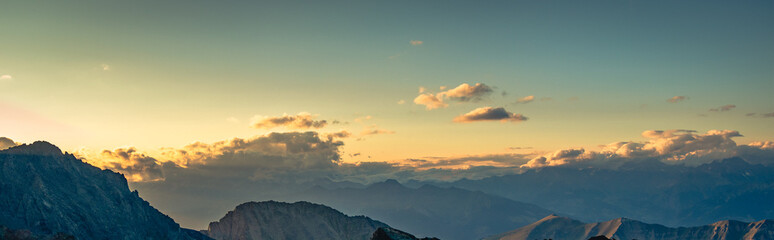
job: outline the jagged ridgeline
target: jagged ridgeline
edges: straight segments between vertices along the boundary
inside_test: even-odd
[[[210,223],[207,234],[215,239],[230,240],[279,239],[294,239],[317,240],[333,239],[362,240],[370,239],[375,231],[380,228],[388,228],[387,224],[362,216],[348,216],[332,208],[323,205],[306,202],[287,203],[272,201],[264,202],[250,202],[241,204],[218,221]]]
[[[730,220],[721,221],[708,225],[701,226],[672,228],[657,224],[649,224],[630,219],[620,218],[603,222],[587,223],[565,217],[551,215],[534,223],[509,232],[485,238],[485,240],[520,240],[543,239],[578,240],[595,239],[605,239],[609,238],[621,240],[637,239],[642,240],[707,240],[711,239],[724,240],[759,240],[774,239],[774,221],[764,220],[750,223]]]
[[[21,145],[0,151],[0,225],[15,231],[27,231],[36,236],[56,236],[60,233],[82,239],[210,239],[198,232],[182,228],[172,219],[151,206],[134,192],[130,191],[126,180],[122,175],[109,170],[102,170],[81,161],[70,154],[63,154],[60,149],[49,143],[40,141],[27,145]]]

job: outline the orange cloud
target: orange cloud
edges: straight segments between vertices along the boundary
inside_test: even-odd
[[[432,93],[425,93],[427,89],[423,87],[418,88],[420,95],[414,99],[414,103],[418,105],[425,105],[427,110],[446,107],[449,105],[445,101],[445,99],[453,100],[463,102],[473,101],[474,102],[482,100],[486,96],[492,93],[493,89],[485,84],[481,83],[476,83],[475,85],[471,85],[464,83],[454,88],[434,94]],[[440,87],[441,91],[447,87]]]
[[[688,97],[684,96],[674,96],[674,97],[667,99],[667,102],[673,103],[677,103],[688,99]]]
[[[259,129],[269,129],[279,127],[284,127],[290,129],[298,129],[321,128],[327,125],[327,120],[313,120],[317,117],[310,114],[302,112],[296,115],[291,115],[283,114],[283,116],[279,117],[254,116],[252,119],[251,127]]]
[[[448,106],[448,104],[443,102],[443,100],[434,95],[429,93],[424,93],[426,94],[421,94],[414,99],[413,102],[418,105],[425,105],[426,109],[429,110],[446,107]]]
[[[533,95],[529,95],[531,96],[528,96],[521,98],[516,102],[519,103],[525,104],[531,102],[535,100],[535,96]]]

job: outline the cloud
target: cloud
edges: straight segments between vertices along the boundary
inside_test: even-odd
[[[406,103],[406,101],[401,99],[402,100],[397,101],[397,104],[401,105]]]
[[[361,131],[360,135],[363,136],[371,135],[386,134],[394,134],[395,132],[396,131],[391,131],[378,128],[376,125],[372,125],[372,126],[365,127],[363,131]]]
[[[236,124],[237,123],[241,122],[240,121],[238,118],[234,117],[228,117],[226,120],[227,122]]]
[[[120,148],[113,150],[103,150],[100,157],[96,158],[87,158],[87,162],[95,166],[106,169],[110,169],[120,173],[124,174],[128,181],[135,182],[160,181],[164,179],[161,163],[154,158],[138,152],[135,148],[130,147],[128,148]]]
[[[341,131],[330,133],[324,134],[324,136],[330,139],[331,138],[347,138],[351,136],[352,134],[352,133],[346,130],[341,130]]]
[[[100,66],[103,71],[107,71],[111,70],[111,68],[108,64],[104,64],[104,63],[100,65]]]
[[[291,115],[283,114],[283,116],[279,117],[254,116],[252,119],[251,127],[259,129],[269,129],[279,127],[284,127],[290,129],[300,129],[321,128],[327,125],[327,120],[313,120],[317,117],[307,113],[303,112],[296,115]]]
[[[0,75],[0,81],[9,81],[13,79],[13,77],[12,76],[7,74],[2,74],[4,75]]]
[[[689,98],[685,96],[675,96],[673,97],[666,100],[666,101],[670,103],[676,103],[687,100]]]
[[[413,102],[418,105],[425,105],[426,109],[429,110],[446,107],[449,105],[445,103],[444,103],[442,99],[439,98],[432,94],[427,93],[425,94],[421,94],[414,99]]]
[[[626,162],[641,159],[657,159],[667,163],[679,163],[691,165],[697,165],[736,156],[743,157],[750,162],[759,163],[766,161],[772,162],[770,157],[774,157],[774,152],[771,148],[772,144],[765,142],[758,142],[747,145],[737,145],[733,138],[742,136],[738,131],[728,130],[711,130],[701,135],[695,131],[676,129],[677,130],[648,130],[641,134],[648,140],[641,142],[617,142],[604,145],[600,151],[587,151],[581,148],[560,150],[553,153],[537,157],[521,167],[528,168],[554,166],[572,164],[583,164],[600,167],[616,167]],[[748,158],[744,156],[753,156],[752,152],[763,157]]]
[[[448,105],[444,100],[452,100],[462,102],[476,102],[481,100],[485,97],[493,92],[493,89],[487,85],[482,83],[476,83],[475,85],[471,85],[464,83],[454,88],[434,94],[427,92],[426,88],[420,86],[419,91],[420,95],[414,99],[414,103],[418,105],[425,105],[427,110],[447,107]],[[443,86],[439,88],[443,90],[447,88]]]
[[[9,138],[5,137],[0,137],[0,150],[3,150],[16,146],[20,145]]]
[[[515,122],[526,121],[528,118],[520,114],[517,114],[506,111],[504,108],[500,107],[496,108],[488,107],[481,107],[459,116],[455,117],[452,121],[457,122],[465,123],[477,121],[498,121],[505,122],[510,121]]]
[[[737,105],[730,104],[729,105],[719,106],[721,107],[709,109],[709,111],[718,112],[724,112],[729,111],[737,107],[735,106]]]
[[[417,40],[411,40],[410,43],[412,46],[418,46],[423,44],[423,41]]]
[[[482,83],[477,83],[472,86],[466,83],[464,83],[454,88],[438,94],[449,98],[449,99],[466,102],[469,101],[480,101],[483,97],[492,93],[494,89]]]
[[[420,159],[408,159],[405,161],[399,163],[400,166],[407,167],[420,171],[431,169],[467,169],[480,166],[503,167],[517,167],[529,161],[533,155],[527,154],[504,153],[502,154],[492,154],[470,155],[447,157],[427,157]]]
[[[760,114],[756,113],[749,113],[745,116],[752,117],[769,118],[774,117],[774,112],[770,112],[772,113],[764,113]]]
[[[373,119],[373,117],[369,115],[366,115],[366,116],[355,118],[354,121],[358,123],[361,123],[365,121]]]
[[[524,104],[529,103],[535,100],[535,96],[531,95],[529,96],[527,96],[519,99],[517,102],[518,103]]]

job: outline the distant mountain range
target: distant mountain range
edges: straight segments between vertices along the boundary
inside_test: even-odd
[[[508,175],[475,180],[465,180],[449,183],[432,183],[441,186],[450,186],[502,196],[516,200],[535,204],[570,216],[579,217],[585,221],[602,221],[619,217],[625,217],[664,224],[668,226],[692,226],[708,224],[723,219],[733,219],[747,221],[769,218],[774,215],[774,166],[751,164],[740,158],[732,158],[693,167],[681,165],[668,165],[656,160],[633,162],[624,165],[617,169],[583,168],[565,167],[561,166],[530,170],[521,174]]]
[[[239,205],[218,221],[209,224],[209,228],[205,233],[211,237],[220,240],[247,240],[270,239],[294,239],[317,240],[337,239],[348,240],[369,240],[378,228],[388,228],[389,226],[383,223],[364,216],[347,216],[340,212],[327,206],[305,202],[287,203],[271,201],[265,202],[250,202]]]
[[[393,180],[389,180],[384,182],[373,184],[365,188],[349,188],[329,189],[317,187],[297,196],[296,199],[321,203],[354,215],[365,215],[385,222],[399,229],[423,236],[433,236],[447,240],[464,240],[475,239],[510,230],[515,226],[525,226],[553,212],[537,206],[483,193],[455,188],[444,188],[427,185],[417,188],[408,188]]]
[[[255,239],[400,239],[417,240],[409,232],[423,236],[436,236],[446,240],[479,239],[487,236],[491,239],[587,239],[600,235],[620,240],[633,239],[774,239],[774,221],[766,220],[749,223],[731,220],[716,222],[720,219],[764,219],[774,214],[774,167],[754,165],[737,158],[691,167],[644,161],[627,164],[617,170],[561,167],[554,167],[528,171],[523,174],[437,184],[443,186],[422,185],[416,188],[407,187],[393,180],[363,186],[353,183],[322,182],[326,187],[318,186],[289,197],[324,204],[332,207],[307,202],[285,203],[273,201],[243,203],[201,232],[182,228],[171,218],[161,213],[140,197],[137,191],[130,191],[123,175],[94,167],[46,142],[36,142],[0,151],[0,239],[53,239],[60,240],[83,239],[159,239],[185,240],[192,239],[250,240]],[[554,212],[535,205],[489,194],[485,191],[556,208],[573,216],[583,216],[585,221],[609,216],[644,217],[644,221],[696,227],[673,228],[621,218],[603,222],[589,223],[554,215],[542,218]],[[715,222],[709,225],[690,224],[694,222]],[[351,215],[367,215],[351,217],[333,208],[339,209]]]
[[[129,190],[126,179],[120,174],[107,170],[102,170],[81,161],[69,154],[63,154],[59,148],[47,142],[36,142],[29,145],[22,145],[0,151],[0,225],[3,229],[4,238],[19,234],[31,237],[26,239],[60,237],[66,240],[68,235],[81,239],[210,239],[197,231],[184,229],[167,216],[152,207],[135,193]]]
[[[716,222],[710,225],[690,227],[671,228],[656,224],[648,224],[631,219],[621,218],[603,222],[591,223],[585,223],[569,218],[551,215],[534,223],[509,232],[486,238],[486,240],[520,240],[543,239],[586,240],[596,236],[603,236],[620,240],[628,240],[632,239],[643,240],[751,240],[774,239],[774,220],[763,220],[751,223],[727,220]]]

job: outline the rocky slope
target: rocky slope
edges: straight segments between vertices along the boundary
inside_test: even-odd
[[[649,224],[625,218],[620,218],[604,222],[590,223],[585,223],[565,217],[551,215],[534,223],[512,231],[486,238],[490,240],[516,240],[539,239],[585,240],[600,235],[621,240],[635,239],[642,240],[737,240],[774,239],[774,220],[763,220],[750,223],[726,220],[703,226],[671,228],[656,224]]]
[[[430,238],[426,237],[420,239],[411,234],[395,229],[387,227],[383,228],[380,228],[375,231],[372,236],[371,240],[440,240],[437,238]]]
[[[229,212],[217,222],[212,222],[206,232],[210,237],[220,240],[226,240],[289,239],[306,239],[310,240],[322,239],[363,240],[370,239],[374,231],[381,227],[389,227],[385,224],[363,216],[357,216],[351,217],[327,206],[305,202],[287,203],[271,201],[264,202],[250,202],[239,205],[234,210]]]
[[[71,235],[79,239],[205,239],[206,237],[195,231],[181,229],[177,223],[151,206],[134,192],[129,190],[126,179],[120,174],[107,170],[102,170],[80,161],[71,154],[63,154],[59,148],[47,142],[36,142],[32,144],[17,146],[0,151],[0,224],[10,229],[18,229],[42,236],[63,233]]]
[[[349,214],[364,215],[386,222],[398,229],[422,236],[435,236],[445,240],[462,240],[477,239],[509,230],[516,226],[525,226],[553,212],[534,205],[523,203],[492,195],[455,188],[442,188],[428,185],[417,188],[408,188],[393,180],[389,180],[384,182],[373,184],[365,188],[351,188],[329,189],[318,187],[298,196],[296,200],[306,200],[321,203],[343,211]]]

